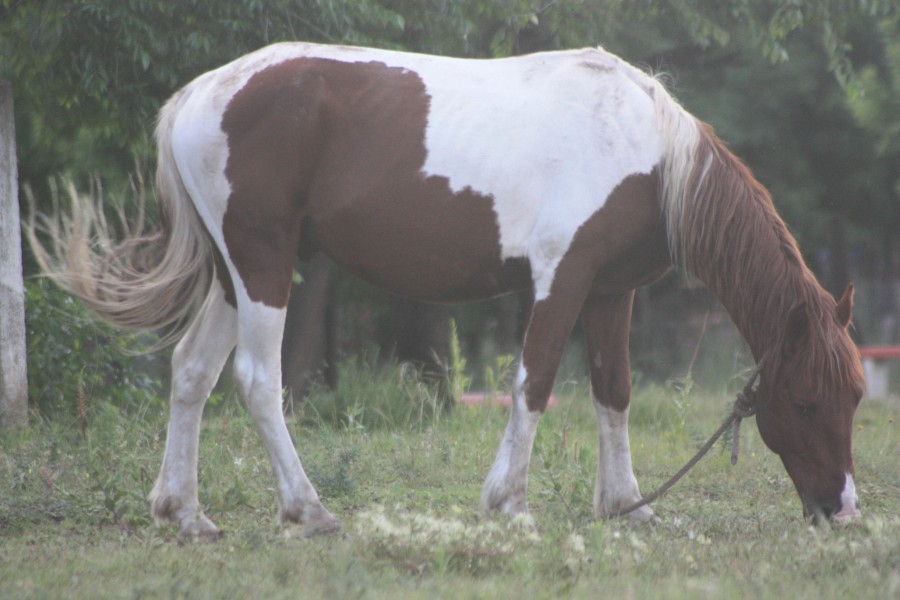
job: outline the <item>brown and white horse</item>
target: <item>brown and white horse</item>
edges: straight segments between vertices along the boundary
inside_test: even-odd
[[[599,462],[594,499],[595,514],[600,518],[639,499],[627,432],[630,386],[628,337],[634,290],[680,264],[706,283],[722,301],[757,359],[763,361],[757,422],[765,443],[781,457],[808,513],[842,520],[859,514],[851,452],[852,419],[864,386],[857,350],[846,332],[851,319],[852,288],[837,302],[818,285],[764,189],[704,124],[687,113],[656,80],[601,49],[554,52],[494,60],[468,60],[359,48],[289,43],[268,46],[194,80],[164,105],[158,122],[158,198],[165,218],[163,230],[102,255],[86,251],[91,223],[81,223],[70,234],[66,280],[99,314],[125,327],[173,327],[180,340],[174,353],[170,420],[163,464],[151,496],[153,517],[177,521],[183,537],[215,538],[219,532],[198,504],[198,436],[204,403],[233,348],[235,380],[264,440],[277,480],[282,522],[304,524],[309,535],[338,529],[304,472],[282,416],[279,354],[294,261],[322,251],[349,272],[394,293],[426,301],[461,302],[530,288],[535,298],[514,387],[511,415],[481,497],[484,511],[526,513],[526,479],[534,437],[570,332],[581,315],[586,332],[594,404],[599,424]],[[629,516],[643,520],[654,518],[645,506]]]

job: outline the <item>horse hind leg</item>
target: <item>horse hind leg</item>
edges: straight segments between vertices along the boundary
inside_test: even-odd
[[[281,345],[287,309],[274,307],[251,300],[243,286],[237,285],[238,317],[237,347],[234,362],[235,380],[262,438],[276,477],[280,504],[280,518],[283,524],[298,523],[304,525],[300,533],[303,537],[333,534],[339,530],[340,524],[323,506],[315,489],[305,474],[285,422],[282,407]],[[290,268],[283,284],[287,290],[290,285]],[[256,266],[262,270],[272,263],[262,263]],[[270,277],[280,279],[277,273],[270,271]]]
[[[599,451],[597,476],[594,494],[594,513],[597,518],[606,518],[642,498],[633,471],[628,430],[628,417],[631,390],[629,348],[629,334],[634,291],[620,295],[590,297],[582,312],[589,360],[592,392],[598,424]],[[629,520],[654,522],[658,520],[647,505],[628,513]]]
[[[170,402],[170,414],[164,458],[157,480],[149,496],[152,516],[156,522],[173,521],[179,524],[178,540],[182,542],[194,540],[205,541],[217,539],[221,532],[204,514],[198,501],[198,452],[200,425],[204,405],[235,343],[236,331],[236,311],[225,301],[224,292],[218,281],[214,281],[204,304],[183,338],[175,348],[172,359],[172,386]]]

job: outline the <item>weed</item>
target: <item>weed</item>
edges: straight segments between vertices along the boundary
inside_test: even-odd
[[[26,282],[25,298],[27,319],[28,381],[31,402],[43,416],[57,420],[64,416],[78,418],[78,406],[73,400],[79,393],[89,400],[97,398],[127,410],[135,410],[152,402],[160,409],[158,380],[150,375],[159,367],[159,358],[137,354],[150,345],[155,338],[147,334],[123,333],[111,326],[97,323],[82,304],[47,280]]]
[[[462,356],[458,334],[457,327],[455,320],[450,319],[450,348],[449,365],[445,365],[445,369],[448,391],[453,402],[458,402],[461,397],[468,389],[472,379],[465,374],[466,368],[466,359]]]
[[[666,390],[671,401],[675,408],[677,417],[677,426],[679,430],[684,430],[686,423],[686,418],[690,405],[690,395],[694,385],[693,376],[689,373],[681,378],[672,379],[667,383]]]
[[[412,365],[407,363],[379,366],[376,358],[359,357],[342,362],[339,368],[341,385],[335,390],[316,388],[310,398],[301,407],[300,418],[310,424],[334,425],[350,430],[362,431],[370,429],[383,429],[398,428],[419,430],[436,425],[445,410],[445,403],[441,397],[438,384],[424,380],[419,370]]]
[[[340,451],[333,464],[325,466],[312,465],[307,469],[310,479],[315,482],[316,487],[322,496],[330,499],[351,496],[355,491],[357,486],[350,473],[354,462],[357,458],[357,450],[351,447]]]
[[[540,536],[532,529],[522,527],[516,520],[504,522],[490,521],[470,524],[457,517],[435,517],[418,513],[392,512],[388,514],[384,508],[377,507],[355,515],[354,529],[364,553],[380,559],[387,559],[400,569],[419,574],[428,572],[443,573],[458,571],[475,575],[506,568],[511,556],[525,546],[540,543]]]
[[[570,428],[565,423],[559,432],[547,432],[539,430],[535,440],[534,456],[540,467],[536,474],[538,481],[542,483],[539,493],[546,510],[552,514],[557,514],[565,521],[576,523],[583,522],[589,518],[592,504],[593,458],[584,448],[580,440],[570,440]]]
[[[515,357],[511,355],[500,355],[495,358],[493,365],[487,363],[484,368],[484,378],[486,389],[489,398],[493,398],[502,393],[506,393],[511,388],[514,371],[515,361]]]

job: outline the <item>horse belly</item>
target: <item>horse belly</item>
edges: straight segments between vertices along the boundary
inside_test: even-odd
[[[531,286],[529,263],[523,258],[501,259],[498,226],[490,199],[468,190],[458,194],[449,193],[444,178],[429,177],[418,180],[406,190],[387,190],[362,199],[312,222],[312,230],[316,245],[347,271],[376,286],[397,294],[420,300],[438,302],[457,302],[482,299]]]

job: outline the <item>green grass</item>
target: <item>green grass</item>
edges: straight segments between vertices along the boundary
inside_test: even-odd
[[[591,498],[596,456],[595,427],[585,385],[573,383],[557,386],[560,405],[542,420],[531,468],[529,500],[537,525],[536,533],[500,518],[486,523],[477,512],[480,490],[507,418],[500,409],[468,408],[439,412],[428,388],[409,381],[409,373],[388,371],[344,386],[352,398],[336,399],[357,415],[327,426],[315,411],[297,410],[289,425],[305,466],[327,505],[344,521],[344,535],[333,539],[300,540],[286,537],[278,526],[273,476],[252,423],[234,398],[222,398],[203,428],[201,446],[201,501],[226,536],[212,545],[177,546],[174,527],[156,528],[148,519],[145,498],[160,462],[165,436],[165,414],[124,415],[103,405],[90,407],[86,440],[77,425],[37,424],[19,435],[5,433],[0,443],[0,598],[290,598],[533,598],[891,598],[900,595],[900,446],[897,404],[863,402],[856,419],[855,458],[864,519],[843,527],[813,528],[802,519],[799,501],[777,457],[764,448],[752,422],[744,425],[741,462],[731,468],[727,450],[719,447],[654,507],[663,522],[657,527],[591,519]],[[724,416],[728,398],[695,389],[674,403],[668,388],[641,384],[635,391],[631,430],[635,469],[646,493],[680,467]],[[358,394],[371,394],[377,409],[368,416]],[[402,405],[392,414],[383,406],[393,394]]]

